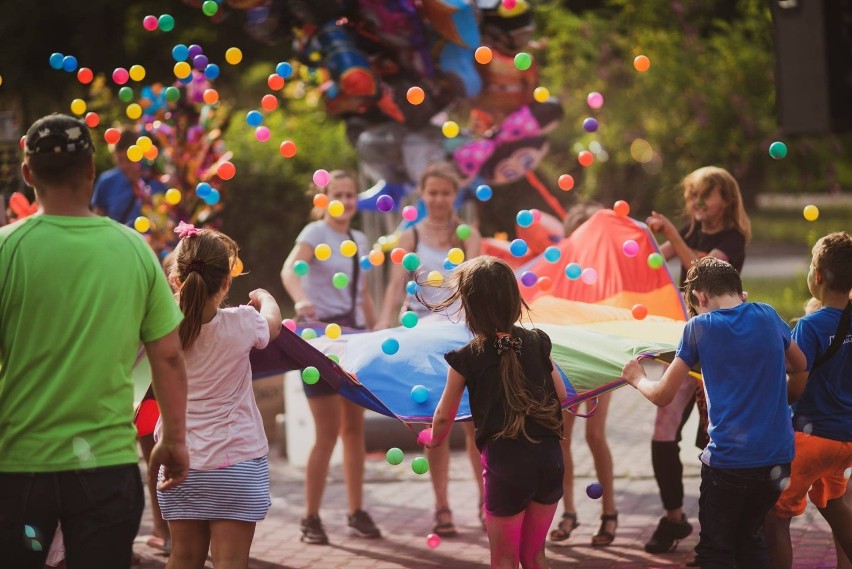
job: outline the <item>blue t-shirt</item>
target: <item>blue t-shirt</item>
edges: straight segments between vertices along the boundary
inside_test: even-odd
[[[836,353],[811,373],[801,398],[794,407],[793,417],[795,429],[824,438],[846,442],[852,441],[852,334],[848,334]],[[800,319],[793,331],[793,338],[803,351],[807,359],[807,369],[811,369],[815,360],[826,352],[837,330],[842,310],[837,308],[825,307]]]
[[[756,468],[791,462],[794,454],[794,439],[787,401],[785,353],[791,342],[791,330],[770,305],[747,302],[733,308],[715,310],[695,317],[686,323],[676,355],[692,368],[700,359],[708,408],[710,442],[701,455],[701,461],[713,468]]]
[[[141,215],[141,200],[135,196],[131,182],[118,168],[113,168],[102,173],[98,178],[95,184],[92,200],[92,205],[104,210],[109,218],[127,225],[131,225],[135,219]],[[146,188],[152,194],[165,192],[165,186],[156,180],[145,180]]]

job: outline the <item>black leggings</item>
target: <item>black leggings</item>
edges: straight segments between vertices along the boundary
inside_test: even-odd
[[[679,455],[680,451],[681,432],[691,413],[695,402],[695,391],[688,399],[676,398],[670,405],[682,405],[680,422],[675,432],[667,434],[665,441],[652,440],[651,447],[653,471],[659,488],[664,508],[668,510],[675,510],[681,508],[683,504],[684,489],[682,480],[683,468]],[[669,407],[666,411],[673,414],[676,409]]]

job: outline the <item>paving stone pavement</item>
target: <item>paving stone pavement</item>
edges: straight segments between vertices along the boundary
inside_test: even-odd
[[[477,490],[466,455],[454,450],[451,462],[450,501],[460,536],[444,539],[436,549],[430,549],[425,540],[432,524],[433,498],[429,477],[415,475],[408,466],[416,454],[408,452],[402,465],[390,466],[382,453],[368,455],[364,491],[364,505],[383,532],[383,539],[367,540],[346,535],[347,501],[340,467],[332,467],[320,514],[332,544],[325,546],[301,544],[298,524],[304,509],[303,484],[305,470],[291,466],[274,449],[270,456],[272,507],[266,520],[257,525],[249,567],[253,569],[345,569],[390,568],[421,569],[464,569],[489,566],[488,540],[477,519]],[[599,524],[600,505],[585,496],[583,488],[595,479],[591,457],[583,438],[583,420],[576,420],[573,440],[578,518],[581,523],[565,546],[547,545],[547,555],[551,568],[640,569],[684,567],[698,539],[697,506],[700,465],[692,440],[698,419],[693,415],[685,429],[681,455],[685,466],[685,510],[696,530],[671,553],[663,555],[645,554],[643,544],[649,539],[662,512],[650,459],[650,442],[655,408],[629,387],[615,391],[606,428],[614,460],[619,524],[615,541],[610,547],[592,547],[590,541]],[[794,519],[791,525],[796,569],[824,569],[836,567],[833,542],[827,524],[811,504],[804,515]],[[164,568],[166,557],[144,544],[151,531],[151,511],[146,508],[135,550],[142,558],[140,569]]]

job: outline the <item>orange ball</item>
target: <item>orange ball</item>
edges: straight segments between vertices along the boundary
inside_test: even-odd
[[[414,87],[409,88],[406,95],[408,102],[413,105],[418,105],[422,103],[425,98],[425,94],[422,88],[417,86],[412,86]]]
[[[639,320],[643,320],[648,314],[648,310],[646,306],[642,304],[636,304],[632,307],[631,311],[633,318]]]
[[[283,88],[285,84],[285,80],[281,76],[276,73],[268,76],[267,84],[270,89],[275,90],[279,90]]]
[[[313,206],[319,209],[324,209],[328,206],[329,202],[329,197],[325,194],[319,193],[313,196]]]
[[[120,138],[120,131],[115,128],[108,128],[104,133],[104,139],[107,144],[116,144]]]
[[[145,151],[144,151],[143,155],[147,160],[152,161],[157,158],[159,152],[156,146],[153,145]]]
[[[594,161],[594,156],[592,152],[586,150],[582,150],[578,155],[578,161],[581,166],[586,167],[590,166]]]
[[[278,99],[275,95],[267,94],[262,97],[261,102],[261,106],[264,110],[269,111],[275,110],[278,106]]]
[[[398,265],[402,263],[403,258],[407,252],[403,248],[397,247],[392,250],[390,256],[391,262]]]
[[[614,203],[613,208],[614,211],[618,216],[625,217],[629,214],[630,210],[629,203],[623,200],[619,200]]]
[[[379,250],[372,250],[369,254],[368,258],[370,263],[374,266],[379,266],[385,261],[385,256],[383,252]]]
[[[559,177],[558,182],[559,188],[564,191],[568,191],[573,189],[575,182],[572,176],[568,174],[564,174]]]
[[[206,89],[203,93],[203,99],[206,104],[210,105],[214,104],[219,101],[219,96],[218,92],[214,89]]]
[[[635,69],[639,72],[645,73],[650,67],[650,61],[648,57],[644,55],[638,55],[634,60],[633,64]]]
[[[94,128],[98,126],[100,122],[100,118],[97,112],[88,112],[85,116],[85,122],[90,128]]]
[[[552,289],[553,283],[551,278],[547,276],[538,277],[537,284],[538,287],[541,291],[546,292]]]
[[[492,50],[486,46],[480,46],[475,50],[474,57],[477,63],[483,64],[483,65],[487,64],[492,60],[493,54]]]
[[[297,149],[296,144],[289,140],[284,140],[279,147],[279,151],[283,157],[287,158],[291,158],[296,155]]]
[[[223,180],[228,180],[232,179],[235,175],[236,169],[233,163],[226,161],[219,165],[217,169],[217,176]]]

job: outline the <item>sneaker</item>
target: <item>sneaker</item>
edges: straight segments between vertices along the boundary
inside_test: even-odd
[[[328,537],[323,527],[318,515],[302,518],[300,527],[302,532],[302,535],[299,541],[310,544],[317,544],[324,545],[329,543]]]
[[[692,526],[687,520],[684,514],[681,520],[677,521],[670,520],[665,516],[661,518],[659,523],[651,538],[644,546],[645,551],[649,553],[665,553],[673,550],[676,546],[678,541],[685,538],[692,533]]]
[[[352,534],[364,538],[380,538],[381,534],[380,530],[375,524],[370,516],[366,511],[360,509],[348,516],[348,525]]]

